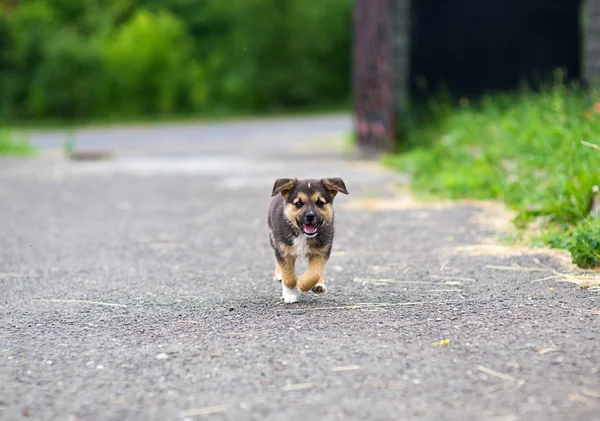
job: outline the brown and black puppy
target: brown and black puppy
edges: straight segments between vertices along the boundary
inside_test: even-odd
[[[297,301],[301,291],[306,292],[310,290],[316,293],[326,293],[323,277],[324,267],[330,255],[334,237],[334,220],[333,201],[337,193],[349,194],[342,178],[328,178],[326,179],[277,179],[274,184],[268,219],[270,241],[276,260],[275,279],[282,282],[283,299],[285,303],[293,303]],[[308,269],[298,278],[295,271],[296,258],[308,258]]]

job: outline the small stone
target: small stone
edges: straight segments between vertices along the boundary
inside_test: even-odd
[[[156,359],[161,360],[165,360],[169,358],[169,356],[165,353],[161,353],[157,355],[156,354]]]

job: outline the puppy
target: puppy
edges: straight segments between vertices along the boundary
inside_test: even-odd
[[[277,179],[272,190],[268,219],[270,242],[276,258],[275,279],[281,282],[284,303],[296,303],[301,292],[312,291],[316,293],[326,293],[323,277],[324,267],[330,256],[334,235],[334,220],[333,201],[337,193],[348,194],[344,181],[340,178],[317,179],[300,180],[296,179]],[[308,267],[305,273],[297,277],[295,269],[296,258],[308,258]]]

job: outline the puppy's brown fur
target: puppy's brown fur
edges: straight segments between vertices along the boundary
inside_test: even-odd
[[[344,181],[340,178],[317,179],[300,180],[296,179],[277,179],[274,184],[268,220],[270,242],[276,258],[275,278],[282,282],[283,294],[285,303],[296,302],[300,291],[305,292],[311,290],[316,293],[326,293],[323,277],[324,268],[330,255],[334,237],[334,220],[333,201],[337,193],[348,194]],[[308,269],[298,278],[295,271],[296,258],[308,258]]]

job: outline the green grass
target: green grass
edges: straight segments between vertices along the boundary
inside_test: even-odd
[[[516,225],[522,229],[533,222],[542,228],[542,235],[535,241],[570,250],[575,263],[583,267],[597,266],[599,262],[600,242],[592,239],[600,237],[600,223],[588,216],[593,186],[600,185],[600,152],[582,144],[581,140],[600,145],[600,109],[594,109],[594,94],[582,92],[578,87],[557,83],[536,93],[526,88],[518,92],[485,97],[476,104],[468,104],[466,100],[452,102],[447,96],[438,98],[405,119],[400,154],[384,157],[385,163],[412,175],[412,189],[422,194],[447,198],[500,199],[517,211]]]
[[[5,155],[16,155],[25,156],[33,154],[34,150],[33,146],[24,140],[15,138],[12,132],[8,129],[0,128],[0,156]]]

